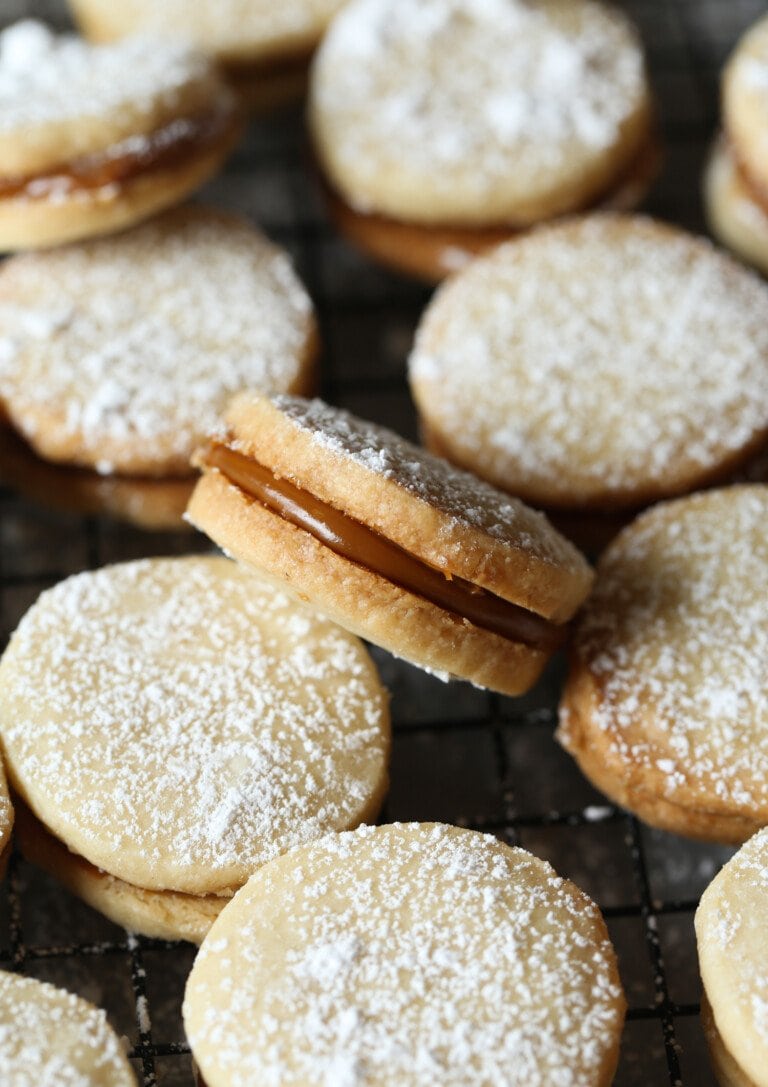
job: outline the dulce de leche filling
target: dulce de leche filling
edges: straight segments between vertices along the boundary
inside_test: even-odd
[[[225,135],[233,125],[235,114],[232,107],[207,111],[194,117],[178,118],[149,134],[130,137],[100,153],[90,154],[52,168],[43,174],[20,177],[0,177],[0,198],[24,197],[30,199],[45,198],[78,190],[92,190],[127,181],[144,171],[171,168],[182,163],[196,153]]]
[[[202,455],[203,465],[218,470],[250,498],[257,501],[292,524],[306,531],[337,554],[441,608],[483,629],[535,649],[551,652],[563,642],[564,629],[548,620],[463,579],[442,573],[368,527],[283,478],[278,478],[266,467],[221,443],[212,442]]]

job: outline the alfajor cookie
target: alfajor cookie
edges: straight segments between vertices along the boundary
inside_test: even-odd
[[[631,24],[620,12],[589,0],[351,0],[333,21],[315,59],[310,86],[310,126],[319,167],[338,197],[332,204],[338,225],[375,256],[426,278],[439,279],[506,235],[546,219],[601,204],[623,208],[635,207],[656,174],[658,152],[652,130],[652,110],[641,47]]]
[[[221,80],[211,62],[182,44],[141,37],[97,48],[71,36],[55,37],[41,24],[25,20],[0,34],[0,250],[34,248],[115,231],[176,203],[199,186],[219,168],[239,131],[234,97]]]
[[[428,447],[534,505],[562,510],[631,508],[724,479],[763,446],[768,436],[768,288],[755,276],[704,240],[665,224],[637,216],[594,215],[544,227],[481,258],[438,291],[419,325],[408,374]]]
[[[0,397],[9,419],[42,457],[111,473],[151,476],[190,475],[190,454],[217,422],[229,397],[239,390],[254,387],[273,392],[304,392],[312,388],[317,336],[311,303],[285,254],[244,219],[195,205],[175,210],[113,238],[92,240],[48,252],[16,255],[0,268]]]
[[[130,0],[116,4],[109,0],[70,0],[70,6],[85,36],[93,42],[108,42],[139,33],[188,41],[217,60],[229,80],[249,105],[263,107],[289,100],[302,92],[306,84],[307,61],[331,18],[340,8],[342,0],[286,0],[279,4],[266,0],[200,0],[191,6],[186,0],[165,0],[161,5],[149,0]]]
[[[734,155],[748,184],[763,201],[768,201],[768,101],[765,90],[768,79],[768,16],[761,19],[741,38],[724,71],[722,85],[722,106],[724,127]]]
[[[35,979],[0,971],[0,1079],[5,1087],[136,1087],[136,1080],[120,1040],[108,1022],[104,1011],[76,995]]]
[[[426,669],[513,695],[533,685],[550,655],[564,639],[566,624],[589,590],[592,572],[580,553],[554,531],[544,517],[385,429],[316,400],[243,394],[233,400],[226,417],[227,428],[197,454],[203,474],[190,500],[187,516],[225,550],[314,605],[348,629]]]
[[[598,564],[596,586],[580,617],[572,642],[570,671],[561,702],[558,738],[598,788],[651,824],[695,838],[739,843],[768,822],[768,695],[764,665],[768,651],[768,604],[759,589],[768,578],[768,544],[764,533],[768,507],[768,487],[756,484],[719,489],[655,506],[626,528],[607,549]]]
[[[389,727],[386,697],[369,656],[357,640],[222,557],[191,557],[128,563],[74,576],[44,593],[20,623],[0,664],[0,730],[11,785],[25,805],[20,818],[22,850],[105,914],[146,934],[199,940],[222,905],[258,866],[291,846],[375,817],[386,789]]]
[[[695,919],[700,970],[703,984],[702,1016],[713,1065],[721,1087],[768,1087],[768,1027],[765,1010],[768,1000],[768,953],[765,936],[768,919],[768,831],[761,830],[741,848],[713,880],[702,897]]]
[[[625,1009],[615,956],[600,911],[583,893],[534,856],[480,833],[437,824],[395,824],[330,836],[284,855],[259,871],[225,909],[202,946],[187,985],[183,1010],[186,1032],[207,1087],[243,1087],[247,1084],[317,1085],[353,1082],[356,1070],[365,1069],[365,1082],[375,1087],[397,1083],[449,1087],[502,1084],[512,1087],[543,1087],[558,1083],[590,1087],[612,1083]]]

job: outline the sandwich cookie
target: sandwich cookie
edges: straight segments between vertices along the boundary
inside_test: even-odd
[[[644,217],[597,215],[548,226],[482,257],[438,292],[420,322],[408,374],[428,447],[534,505],[561,510],[620,511],[722,480],[745,464],[765,443],[768,432],[768,290],[759,279],[704,240]]]
[[[389,731],[386,697],[369,656],[357,640],[221,557],[191,557],[128,563],[74,576],[44,593],[20,623],[0,664],[0,726],[10,782],[24,805],[20,818],[22,851],[115,921],[152,936],[200,940],[223,904],[258,866],[290,847],[376,817],[386,787]]]
[[[715,145],[704,177],[704,199],[709,226],[715,236],[745,260],[768,274],[768,140],[765,135],[768,122],[768,106],[765,89],[768,84],[768,17],[763,17],[739,41],[725,69],[722,84],[724,134]]]
[[[768,1087],[768,1026],[765,1009],[768,1004],[768,952],[764,935],[768,918],[768,831],[762,829],[742,847],[713,880],[702,897],[695,919],[700,969],[703,984],[702,1015],[711,1058],[719,1083],[724,1087]]]
[[[719,241],[762,272],[768,275],[768,198],[763,203],[750,186],[738,164],[728,141],[721,137],[713,149],[706,169],[704,181],[704,197],[709,228]]]
[[[310,87],[310,126],[319,167],[336,196],[331,205],[339,226],[381,260],[436,281],[503,237],[551,217],[599,205],[631,209],[641,199],[657,171],[658,149],[653,135],[652,109],[641,47],[633,28],[622,13],[589,0],[351,0],[333,21],[314,61]]]
[[[203,471],[188,508],[188,518],[225,550],[317,607],[343,626],[423,668],[509,694],[521,693],[534,683],[550,655],[564,639],[565,625],[590,589],[592,572],[580,553],[555,532],[544,517],[385,429],[314,400],[242,394],[233,400],[226,417],[227,429],[201,450],[196,459]]]
[[[239,1087],[262,1082],[294,1087],[361,1082],[377,1087],[398,1083],[416,1087],[471,1087],[502,1083],[512,1087],[549,1087],[556,1082],[581,1087],[610,1084],[615,1070],[625,1007],[614,954],[600,911],[588,897],[534,856],[481,833],[435,824],[393,824],[328,837],[276,859],[257,873],[224,910],[203,944],[188,981],[183,1008],[186,1033],[207,1087]]]
[[[596,787],[652,825],[695,838],[739,843],[768,823],[768,684],[764,667],[768,652],[768,603],[759,589],[768,579],[768,543],[764,534],[768,507],[768,487],[756,484],[719,489],[658,505],[627,527],[600,558],[595,588],[580,617],[573,637],[570,671],[561,704],[558,737]]]
[[[264,109],[302,95],[306,85],[308,59],[333,15],[339,10],[342,0],[286,0],[278,5],[272,0],[199,0],[192,6],[185,0],[165,0],[161,5],[149,0],[130,0],[116,5],[110,0],[70,0],[70,6],[85,36],[93,42],[109,42],[140,32],[159,37],[187,40],[219,62],[228,80],[249,105]]]
[[[180,208],[114,238],[93,240],[44,253],[17,255],[0,268],[0,395],[9,419],[43,458],[112,473],[158,477],[191,474],[190,455],[217,422],[231,394],[252,387],[275,392],[305,392],[312,387],[317,338],[311,303],[285,254],[243,219],[202,207]]]
[[[120,1040],[108,1022],[104,1011],[71,993],[35,979],[0,971],[0,1079],[5,1087],[135,1087],[137,1083]]]
[[[138,37],[111,46],[93,47],[73,36],[55,37],[41,24],[25,20],[0,34],[0,249],[35,248],[119,230],[179,201],[209,178],[220,166],[235,141],[239,128],[234,99],[209,60],[183,44]]]

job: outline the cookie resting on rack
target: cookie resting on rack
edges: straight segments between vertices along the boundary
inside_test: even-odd
[[[227,428],[197,454],[203,474],[190,500],[187,517],[230,554],[317,607],[341,625],[424,669],[510,694],[521,693],[534,683],[551,654],[565,640],[565,625],[590,590],[592,571],[581,554],[552,528],[545,517],[389,431],[317,400],[243,393],[234,399],[226,415]]]
[[[316,57],[310,84],[310,126],[318,164],[332,191],[331,208],[339,227],[375,257],[428,279],[440,279],[505,236],[555,216],[597,206],[631,209],[641,200],[657,172],[659,153],[653,130],[651,101],[640,42],[630,22],[617,9],[587,0],[351,0],[334,19]]]
[[[35,979],[0,971],[0,1081],[4,1087],[138,1087],[120,1040],[108,1022],[104,1011],[71,993]]]
[[[599,789],[652,825],[695,838],[739,843],[768,822],[768,599],[763,589],[768,579],[768,485],[753,484],[710,491],[655,506],[622,531],[599,561],[595,588],[578,621],[571,648],[571,666],[561,705],[558,739]]]
[[[16,255],[0,267],[0,398],[9,420],[42,457],[111,474],[163,477],[191,474],[190,454],[215,426],[233,393],[251,387],[270,392],[305,392],[312,388],[317,335],[311,303],[286,254],[243,218],[209,208],[190,206],[167,213],[118,236],[71,245],[51,252]]]
[[[614,953],[599,908],[571,883],[558,877],[549,865],[521,849],[513,849],[489,835],[437,824],[395,824],[334,835],[286,854],[257,873],[225,909],[202,946],[187,985],[183,1010],[187,1038],[208,1087],[244,1087],[263,1082],[304,1087],[365,1082],[370,1087],[479,1087],[494,1083],[514,1087],[608,1087],[615,1071],[625,1006]]]
[[[713,880],[702,897],[695,919],[700,970],[703,984],[702,1016],[713,1065],[721,1087],[768,1087],[768,947],[765,936],[768,919],[768,830],[761,830],[740,849]]]
[[[71,35],[56,37],[41,23],[23,21],[0,33],[0,250],[36,248],[119,230],[178,202],[208,179],[221,165],[240,132],[234,98],[209,60],[182,43],[140,37],[96,48]]]
[[[422,317],[409,365],[410,382],[428,447],[536,506],[558,510],[617,510],[639,506],[725,479],[765,446],[768,435],[768,287],[756,276],[704,239],[646,217],[600,214],[544,227],[479,259],[439,291]]]
[[[0,663],[0,728],[10,782],[19,799],[18,826],[22,852],[103,913],[128,928],[154,936],[200,941],[224,903],[258,866],[290,847],[376,817],[386,787],[389,740],[388,702],[366,650],[354,638],[223,557],[140,560],[74,576],[42,594],[19,625]]]

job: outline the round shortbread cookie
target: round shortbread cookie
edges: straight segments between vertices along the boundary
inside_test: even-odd
[[[386,786],[389,728],[386,697],[369,656],[358,641],[222,557],[141,560],[77,575],[44,592],[20,623],[0,664],[0,728],[10,782],[37,818],[66,846],[108,873],[146,890],[171,890],[194,894],[230,894],[260,865],[287,848],[376,816]]]
[[[27,20],[0,33],[0,248],[42,246],[116,229],[178,201],[215,171],[238,135],[234,99],[210,61],[184,44],[141,37],[96,48],[72,36],[55,37],[44,25]]]
[[[586,205],[604,193],[648,138],[651,112],[641,49],[631,24],[619,12],[588,0],[352,0],[332,23],[315,59],[310,90],[310,122],[317,154],[330,181],[356,210],[381,213],[402,220],[445,225],[524,225]]]
[[[722,106],[724,127],[733,147],[736,158],[752,184],[768,196],[768,15],[758,21],[740,40],[724,72],[722,88]]]
[[[768,1087],[768,946],[765,935],[768,918],[768,830],[761,830],[743,846],[718,874],[703,894],[695,919],[700,970],[705,993],[702,1010],[709,1043],[719,1080],[724,1087]]]
[[[756,277],[702,239],[644,217],[594,215],[541,229],[480,259],[438,291],[420,324],[410,362],[411,385],[429,446],[508,491],[538,505],[560,508],[612,508],[637,505],[718,480],[745,461],[768,435],[768,288]]]
[[[331,836],[277,859],[254,876],[223,912],[203,944],[187,986],[183,1010],[187,1037],[208,1087],[238,1087],[258,1083],[279,1083],[284,1087],[365,1082],[373,1087],[394,1084],[451,1087],[504,1083],[508,1087],[549,1087],[556,1082],[582,1087],[610,1084],[615,1070],[625,1006],[614,955],[600,911],[582,892],[528,852],[511,848],[488,835],[436,824],[396,824]]]
[[[596,586],[581,615],[573,638],[571,668],[561,704],[558,738],[597,787],[653,825],[703,839],[740,843],[768,821],[768,705],[765,663],[768,653],[768,602],[760,591],[768,576],[768,544],[764,530],[768,511],[768,486],[754,484],[721,489],[658,505],[637,519],[616,538],[598,563]]]
[[[305,392],[312,386],[317,337],[311,303],[286,255],[244,219],[193,205],[179,209],[114,238],[96,240],[45,253],[17,255],[0,269],[0,397],[11,421],[42,456],[107,472],[161,476],[190,474],[189,456],[207,433],[216,427],[227,400],[238,390],[254,387],[273,392]]]
[[[714,148],[706,169],[704,180],[704,196],[709,227],[719,241],[764,273],[768,275],[768,202],[765,207],[757,198],[740,169],[727,142],[721,138]]]
[[[543,516],[383,428],[316,400],[243,394],[233,400],[226,417],[228,431],[216,437],[197,459],[204,471],[189,503],[188,518],[230,553],[322,610],[338,623],[422,667],[513,694],[530,687],[561,638],[564,626],[590,589],[592,571],[577,550],[555,532]]]
[[[306,54],[315,46],[330,20],[342,5],[343,0],[286,0],[278,4],[271,0],[198,0],[192,5],[186,0],[124,0],[117,4],[110,0],[69,0],[75,16],[88,39],[99,42],[111,41],[141,32],[155,36],[185,40],[228,64],[274,61]]]
[[[0,1079],[5,1087],[136,1087],[136,1081],[120,1041],[107,1020],[105,1012],[73,994],[38,980],[0,971]]]

